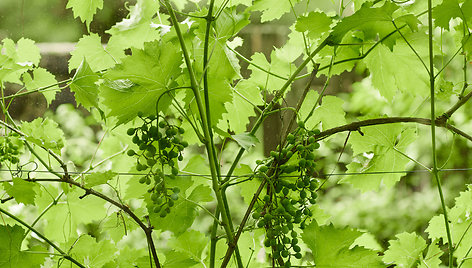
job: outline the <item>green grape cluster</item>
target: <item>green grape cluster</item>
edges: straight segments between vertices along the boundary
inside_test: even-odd
[[[270,152],[270,158],[265,161],[257,161],[258,167],[257,174],[264,177],[268,180],[267,194],[261,199],[252,216],[257,222],[257,227],[266,229],[266,238],[263,245],[272,248],[272,259],[285,267],[291,267],[291,258],[302,259],[301,249],[298,243],[298,232],[293,228],[297,226],[304,230],[307,221],[313,214],[310,208],[316,201],[319,184],[318,180],[314,178],[315,170],[315,156],[314,151],[320,147],[313,136],[320,133],[319,130],[307,131],[301,121],[295,131],[287,136],[287,143],[283,149]],[[286,180],[283,175],[296,174],[295,180],[290,175]]]
[[[19,135],[15,133],[10,133],[9,136],[0,136],[0,162],[8,161],[13,164],[17,164],[19,161],[20,149],[21,143],[19,140]]]
[[[152,115],[144,118],[141,113],[137,115],[144,121],[141,126],[134,128],[129,128],[126,133],[132,137],[132,142],[138,146],[139,152],[131,149],[127,152],[128,156],[136,157],[136,169],[139,171],[147,171],[147,174],[140,178],[139,183],[152,186],[147,190],[151,195],[151,199],[153,203],[152,211],[164,217],[170,212],[170,208],[174,206],[174,202],[179,198],[180,189],[177,187],[170,188],[166,187],[166,179],[175,179],[179,172],[177,162],[183,160],[182,152],[188,146],[187,142],[182,140],[180,135],[184,133],[184,129],[173,124],[161,117]]]

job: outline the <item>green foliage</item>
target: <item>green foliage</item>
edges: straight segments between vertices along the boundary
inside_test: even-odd
[[[29,122],[16,122],[10,103],[23,95],[42,94],[49,106],[62,85],[51,72],[39,66],[42,55],[32,39],[3,39],[0,48],[0,134],[0,212],[4,223],[0,227],[0,267],[53,267],[68,262],[79,267],[307,267],[436,267],[470,266],[472,186],[461,193],[450,210],[446,206],[458,188],[464,189],[464,180],[457,175],[440,184],[445,168],[469,167],[468,146],[455,150],[455,143],[470,142],[469,74],[471,54],[472,1],[465,0],[425,1],[400,2],[392,1],[287,1],[171,1],[139,0],[127,7],[129,15],[106,31],[109,37],[89,31],[105,2],[101,0],[87,1],[69,0],[66,7],[86,26],[88,33],[78,40],[67,67],[74,75],[65,81],[74,94],[76,104],[88,110],[85,119],[73,105],[63,105]],[[291,23],[286,43],[264,52],[239,52],[252,41],[241,31],[247,26],[254,27],[259,12],[262,24],[283,18]],[[265,136],[277,136],[279,140],[264,159],[259,155],[265,145],[259,131],[269,118],[281,119],[282,129],[266,130]],[[344,81],[347,70],[359,80],[340,93],[336,81]],[[323,81],[324,87],[312,86],[313,81]],[[452,138],[438,129],[454,133]],[[6,91],[19,88],[12,96]],[[428,240],[422,237],[425,227]]]

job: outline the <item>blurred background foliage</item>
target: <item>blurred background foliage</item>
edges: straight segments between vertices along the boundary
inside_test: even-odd
[[[326,180],[324,189],[320,196],[320,207],[331,216],[330,220],[337,226],[347,225],[369,231],[378,239],[381,245],[385,247],[389,239],[393,239],[394,235],[401,232],[423,232],[432,216],[439,212],[440,204],[437,191],[428,172],[424,172],[424,167],[412,162],[404,178],[392,189],[381,189],[377,192],[362,193],[349,185],[336,183],[342,178],[348,164],[352,162],[352,152],[349,147],[344,148],[346,134],[340,134],[323,143],[317,160],[320,177]],[[22,37],[29,38],[39,43],[54,42],[75,42],[87,32],[85,27],[78,19],[74,19],[71,9],[65,9],[68,0],[50,0],[46,1],[24,0],[1,0],[0,5],[0,39],[10,38],[15,41]],[[351,118],[372,114],[396,116],[422,116],[427,114],[429,101],[410,98],[398,99],[393,106],[381,105],[374,106],[367,96],[374,96],[378,95],[368,80],[361,80],[369,75],[362,66],[358,66],[351,72],[345,72],[332,78],[327,93],[340,96],[345,100],[345,109]],[[52,117],[59,122],[64,130],[68,141],[66,157],[70,160],[85,166],[93,155],[93,149],[99,142],[101,133],[92,116],[81,110],[75,109],[72,104],[61,104],[67,100],[53,105],[53,111],[47,111],[46,115]],[[458,169],[472,166],[471,151],[471,144],[440,129],[438,137],[438,160],[443,169]],[[268,55],[274,46],[279,46],[287,40],[287,36],[282,35],[275,30],[269,33],[260,30],[269,27],[276,29],[274,25],[260,24],[259,30],[257,22],[252,28],[244,30],[241,35],[245,41],[241,53],[249,57],[256,51],[261,51]],[[98,33],[102,36],[102,41],[106,42],[108,38],[105,31],[128,15],[127,6],[133,5],[135,1],[114,0],[104,2],[104,8],[98,11],[91,25],[91,32]],[[441,171],[448,206],[452,205],[454,199],[470,180],[471,170],[462,171]],[[408,153],[411,157],[428,166],[431,161],[429,131],[426,126],[418,126],[418,134],[428,138],[418,139],[414,146],[410,146]],[[472,133],[472,107],[466,105],[454,115],[455,123],[468,133]],[[444,72],[444,77],[451,81],[460,81],[462,60],[459,56]],[[323,0],[310,3],[327,12],[339,12],[339,1]],[[451,95],[445,94],[444,100],[438,110],[443,111],[451,104],[446,100],[459,90],[456,85],[450,85]],[[283,15],[278,24],[290,25],[294,20],[293,14]],[[322,77],[314,81],[313,88],[319,91],[326,78]],[[455,42],[444,42],[441,49],[445,51],[452,49]],[[266,134],[263,140],[268,144],[277,139],[272,134]],[[24,106],[41,106],[31,101],[19,103]],[[253,166],[254,157],[248,155],[246,164]],[[212,218],[202,216],[201,223],[210,223]],[[55,72],[57,76],[67,74],[67,69]],[[260,150],[253,150],[253,156],[260,156]],[[41,109],[35,110],[38,116],[45,112]],[[445,32],[442,40],[450,40]],[[258,16],[253,16],[254,21],[259,22]],[[276,120],[280,120],[283,115],[277,115]],[[244,211],[233,210],[236,214]],[[243,215],[235,215],[236,220]],[[297,96],[296,88],[292,95]],[[22,118],[21,114],[17,114],[17,118]],[[245,206],[241,199],[240,205]]]

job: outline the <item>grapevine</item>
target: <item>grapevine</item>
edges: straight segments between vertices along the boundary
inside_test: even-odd
[[[310,207],[316,203],[319,181],[314,177],[316,164],[314,151],[320,147],[313,137],[321,132],[318,130],[306,130],[304,124],[300,121],[296,130],[287,136],[287,143],[283,149],[270,152],[271,157],[263,161],[258,161],[259,166],[256,174],[268,180],[267,192],[257,206],[252,216],[257,222],[257,227],[266,229],[265,246],[271,248],[273,261],[285,267],[291,267],[291,258],[302,259],[301,248],[298,244],[299,240],[295,226],[303,230],[313,213]]]
[[[138,151],[131,149],[127,151],[128,156],[136,158],[136,171],[147,171],[147,174],[141,177],[138,181],[142,184],[150,185],[149,192],[154,205],[152,209],[154,213],[159,213],[160,217],[165,217],[169,213],[171,208],[179,197],[180,189],[177,187],[170,188],[166,187],[166,180],[174,180],[179,173],[177,162],[183,161],[182,151],[188,146],[187,142],[182,140],[180,135],[184,133],[184,129],[172,124],[164,118],[159,121],[160,116],[151,115],[145,118],[141,113],[138,116],[143,122],[140,127],[132,128],[127,129],[127,134],[132,137],[132,142],[138,146]]]

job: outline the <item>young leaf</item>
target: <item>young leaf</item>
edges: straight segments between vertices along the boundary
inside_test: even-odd
[[[414,233],[407,233],[406,232],[396,235],[397,239],[388,241],[390,245],[383,257],[383,261],[387,264],[395,264],[400,267],[412,267],[422,256],[423,250],[427,247],[425,240],[421,237]]]
[[[308,37],[315,40],[323,36],[329,32],[331,23],[332,23],[332,19],[324,13],[320,12],[311,12],[306,16],[300,16],[297,20],[295,27],[296,31],[303,32],[308,31]]]
[[[182,254],[186,255],[193,260],[200,262],[203,260],[202,255],[203,251],[208,244],[208,240],[203,233],[193,230],[189,230],[176,238],[172,239],[168,242],[169,247],[175,250],[180,252]]]
[[[48,149],[50,149],[57,154],[60,154],[60,150],[64,147],[65,141],[64,135],[63,131],[59,128],[57,123],[51,119],[45,118],[38,118],[30,122],[22,122],[20,129],[26,136],[26,140]]]
[[[78,240],[74,240],[70,242],[72,242],[70,254],[81,263],[88,267],[101,267],[108,262],[114,259],[117,252],[116,244],[109,240],[102,240],[98,242],[94,238],[89,235],[81,235]]]
[[[299,116],[300,120],[305,120],[313,109],[313,112],[306,122],[305,125],[307,129],[312,129],[318,127],[321,121],[323,131],[324,130],[337,126],[341,125],[346,124],[344,108],[343,110],[342,106],[345,101],[335,96],[324,96],[322,99],[322,106],[317,106],[316,102],[319,96],[318,92],[314,91],[309,91],[301,107],[299,112]]]
[[[0,46],[0,82],[9,82],[13,83],[22,84],[20,80],[21,75],[33,67],[38,65],[41,57],[39,49],[32,40],[28,39],[22,38],[16,44],[10,39],[7,38],[3,40],[3,46]]]
[[[238,144],[239,145],[246,150],[250,149],[251,147],[257,145],[255,144],[259,143],[258,138],[253,135],[249,133],[243,133],[239,134],[231,135],[231,136]]]
[[[36,194],[35,188],[37,188],[37,184],[34,182],[28,182],[20,178],[16,177],[15,177],[11,180],[13,180],[13,185],[7,182],[3,182],[3,186],[6,192],[15,199],[18,203],[22,203],[26,205],[29,204],[34,205],[35,198]]]
[[[81,64],[78,68],[76,72],[70,85],[70,89],[75,93],[75,98],[77,103],[90,110],[91,107],[98,107],[98,85],[96,84],[99,79],[99,75],[98,75],[92,71],[85,58],[84,58]]]
[[[262,12],[261,21],[262,23],[274,20],[279,19],[286,13],[290,12],[291,8],[291,4],[294,5],[299,1],[278,1],[276,2],[272,0],[256,0],[250,8],[251,10],[260,11]]]
[[[59,87],[56,85],[57,83],[55,76],[45,69],[41,68],[35,68],[32,73],[32,76],[28,73],[23,74],[23,80],[26,87],[28,91],[39,90],[37,89],[46,88],[44,91],[41,91],[41,94],[43,94],[47,102],[47,105],[50,105],[55,98],[56,93],[59,91]]]
[[[92,71],[95,72],[101,71],[113,67],[117,63],[116,61],[124,57],[124,53],[119,50],[113,50],[108,47],[106,49],[102,46],[101,39],[99,35],[94,33],[90,33],[89,35],[85,35],[79,40],[74,49],[71,53],[71,57],[69,61],[69,71],[78,68],[84,62],[84,58]]]
[[[138,0],[136,4],[130,8],[129,16],[105,32],[111,35],[107,48],[108,49],[121,51],[127,48],[131,48],[144,49],[144,42],[149,42],[160,39],[160,32],[154,28],[151,27],[152,19],[156,14],[156,12],[159,8],[159,1],[151,0]],[[160,24],[167,23],[165,19],[159,22]]]
[[[85,179],[85,186],[88,187],[93,187],[99,185],[105,184],[110,180],[114,178],[117,174],[117,173],[110,171],[107,171],[103,172],[95,172],[86,176]]]
[[[90,24],[93,19],[94,14],[97,12],[97,9],[102,9],[103,7],[103,0],[90,0],[86,1],[80,0],[69,0],[67,4],[66,8],[71,8],[74,14],[74,18],[80,17],[81,21],[86,24],[88,31],[90,31]]]

